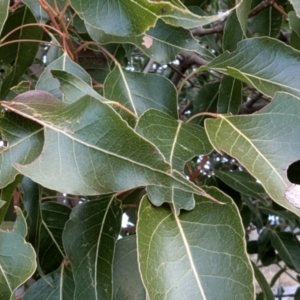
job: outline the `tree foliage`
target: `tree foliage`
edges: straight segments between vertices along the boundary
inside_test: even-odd
[[[165,1],[143,0],[55,0],[51,1],[37,0],[10,1],[4,0],[0,3],[0,88],[1,106],[0,127],[1,137],[0,160],[0,300],[60,299],[208,299],[274,299],[271,288],[282,274],[291,269],[300,274],[300,243],[296,235],[300,214],[300,91],[300,9],[298,1],[272,0],[235,1],[231,0],[171,0]],[[269,283],[258,267],[276,264],[282,268]],[[258,239],[249,239],[254,229],[258,234]],[[251,262],[248,254],[257,254],[257,260]],[[254,290],[255,277],[262,291]],[[16,292],[21,286],[23,293],[18,297]]]

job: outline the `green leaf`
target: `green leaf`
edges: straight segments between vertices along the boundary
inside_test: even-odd
[[[154,28],[150,28],[146,33],[134,36],[117,36],[108,34],[104,31],[87,24],[86,27],[90,36],[97,42],[102,44],[115,43],[128,43],[133,44],[139,48],[143,53],[150,57],[155,61],[162,64],[175,60],[176,56],[182,51],[193,51],[197,53],[207,55],[204,49],[192,35],[189,30],[180,27],[176,27],[166,24],[159,19]],[[211,54],[209,57],[213,57]]]
[[[210,196],[205,194],[202,189],[196,186],[175,170],[170,174],[171,168],[156,147],[138,135],[107,105],[88,95],[71,104],[67,104],[42,91],[30,91],[19,96],[12,102],[2,102],[3,107],[14,111],[40,123],[45,126],[45,141],[42,155],[32,163],[27,165],[15,164],[15,166],[21,173],[48,188],[70,194],[89,195],[105,194],[118,191],[122,191],[146,185],[155,185],[178,188],[186,191],[204,195],[213,200]],[[64,173],[57,170],[68,170],[68,177]],[[76,156],[69,156],[70,151]],[[44,170],[48,170],[46,176]],[[130,179],[127,174],[131,174]]]
[[[173,169],[183,172],[185,163],[197,155],[207,155],[212,151],[212,147],[203,128],[198,125],[192,124],[186,124],[179,120],[173,118],[162,112],[151,109],[147,111],[141,116],[136,125],[135,131],[158,147],[164,156],[166,161],[170,163]]]
[[[89,201],[76,206],[71,213],[70,219],[66,224],[63,236],[63,242],[65,250],[73,268],[75,285],[75,291],[74,300],[84,299],[111,299],[112,295],[112,276],[113,256],[115,247],[115,243],[120,230],[122,213],[120,206],[121,202],[112,196],[102,199]]]
[[[64,262],[59,269],[41,278],[32,285],[31,285],[22,298],[22,300],[41,300],[39,299],[48,300],[73,300],[73,296],[75,287],[73,277],[72,270]]]
[[[15,86],[10,89],[12,91],[16,94],[20,94],[26,92],[30,90],[31,82],[29,81],[22,81],[20,82]]]
[[[84,19],[85,23],[98,29],[100,29],[109,34],[117,36],[133,36],[142,34],[154,26],[159,19],[170,25],[187,28],[192,28],[206,25],[221,19],[229,13],[227,12],[212,16],[199,16],[192,13],[179,2],[173,3],[164,1],[162,2],[142,0],[135,0],[131,1],[121,0],[90,0],[83,2],[79,0],[71,0],[71,5],[82,19]],[[121,17],[120,22],[115,22],[116,17],[120,18]],[[139,16],[138,18],[133,18],[132,15]]]
[[[263,291],[264,297],[265,300],[274,300],[274,296],[272,291],[266,279],[255,263],[254,264],[251,260],[253,270],[254,270],[255,277],[262,291]]]
[[[148,109],[153,108],[169,114],[170,115],[176,118],[178,117],[177,110],[177,92],[175,87],[172,82],[165,77],[155,74],[133,72],[122,69],[120,65],[117,65],[111,73],[107,77],[104,83],[104,97],[113,101],[117,101],[130,110],[139,117],[142,114]]]
[[[252,36],[258,37],[259,36],[268,36],[276,38],[278,35],[281,29],[282,21],[283,17],[281,13],[274,7],[272,5],[260,11],[258,15],[256,15],[249,18],[248,25],[248,29]],[[262,2],[259,0],[252,0],[252,7],[254,7],[260,4]]]
[[[68,55],[65,52],[61,57],[50,63],[41,75],[36,85],[36,90],[42,90],[47,91],[56,97],[60,99],[62,98],[62,93],[59,89],[59,83],[58,79],[52,77],[51,70],[61,70],[66,71],[76,76],[91,86],[91,78],[87,72],[80,66],[70,59]]]
[[[217,204],[197,196],[195,209],[189,212],[184,212],[179,216],[174,215],[167,207],[153,207],[145,196],[140,205],[138,227],[138,248],[140,268],[144,284],[151,300],[157,297],[174,300],[179,299],[234,299],[238,294],[240,299],[253,299],[254,293],[252,268],[246,253],[244,241],[244,233],[237,208],[229,197],[214,188],[208,188],[207,192],[224,203],[224,205]]]
[[[13,167],[13,163],[17,162],[23,164],[30,163],[41,153],[43,142],[43,128],[39,125],[14,113],[6,111],[0,117],[0,131],[4,145],[0,149],[0,161],[1,165],[0,174],[0,188],[3,188],[13,182],[18,173],[18,171]]]
[[[237,44],[242,40],[243,40],[244,35],[235,11],[231,13],[231,14],[226,21],[224,28],[222,46],[224,51],[226,50],[230,51],[234,51],[237,47]]]
[[[254,87],[266,95],[273,97],[277,91],[285,91],[300,97],[300,77],[297,76],[300,65],[300,53],[286,44],[271,38],[261,37],[263,38],[253,38],[241,41],[238,45],[237,50],[231,53],[225,52],[207,65],[200,68],[203,69],[213,69],[241,80]]]
[[[286,191],[293,186],[289,181],[287,177],[287,167],[294,161],[298,160],[300,156],[300,99],[284,93],[278,93],[269,105],[262,110],[252,115],[246,116],[221,116],[216,119],[206,119],[205,125],[209,138],[216,150],[223,151],[236,158],[253,176],[259,180],[269,195],[275,202],[300,216],[300,211],[294,206],[287,201]]]
[[[26,221],[20,209],[16,207],[17,213],[17,219],[15,223],[13,231],[4,231],[0,230],[0,299],[11,299],[13,296],[17,288],[33,275],[36,268],[35,253],[31,245],[24,240],[27,232]]]
[[[260,199],[264,204],[268,205],[268,203],[264,197],[263,197],[265,193],[264,189],[248,172],[242,171],[233,171],[227,172],[215,170],[214,172],[216,176],[226,183],[228,185],[234,189],[242,194],[249,196],[255,199]]]
[[[62,239],[63,231],[68,220],[71,212],[70,208],[64,205],[54,202],[43,202],[41,205],[41,211],[42,217],[40,226],[36,226],[36,230],[41,229],[37,232],[37,236],[39,240],[38,248],[36,250],[38,257],[38,262],[42,272],[46,274],[53,271],[59,267],[64,257],[64,252],[63,248]]]
[[[156,186],[148,186],[147,189],[147,193],[148,197],[153,204],[157,206],[161,206],[164,202],[173,204],[175,214],[178,215],[180,214],[180,210],[184,209],[185,210],[191,210],[193,209],[195,205],[195,201],[194,196],[192,193],[186,192],[182,190],[173,188],[167,188]]]
[[[245,37],[247,36],[247,26],[248,16],[250,11],[251,5],[252,0],[242,0],[238,6],[237,5],[236,12],[237,18],[240,24],[242,30]]]
[[[146,299],[145,289],[142,282],[138,264],[137,253],[136,236],[130,236],[117,241],[116,245],[116,249],[114,257],[113,276],[113,299],[118,300],[128,299],[135,300]]]
[[[2,203],[4,204],[0,205],[0,224],[1,224],[3,220],[10,205],[13,194],[17,186],[22,178],[22,176],[18,175],[14,181],[2,189],[0,191],[0,199]]]
[[[1,34],[3,27],[7,19],[9,11],[9,5],[10,1],[8,0],[4,0],[0,2],[0,34]]]
[[[80,78],[68,72],[61,70],[51,70],[52,76],[57,79],[59,80],[59,87],[63,94],[64,101],[70,103],[74,102],[78,100],[82,97],[86,95],[89,95],[101,101],[106,101],[108,100],[104,98],[93,89],[92,86],[85,82]]]
[[[220,86],[219,89],[219,95],[217,107],[217,112],[220,113],[226,113],[237,114],[239,110],[239,108],[242,102],[242,85],[241,81],[225,75],[221,80]]]
[[[298,36],[299,38],[300,36],[300,18],[298,17],[297,16],[295,12],[294,11],[290,11],[288,15],[289,21],[289,26]]]
[[[192,116],[201,112],[215,112],[217,108],[217,105],[219,97],[219,90],[220,84],[219,82],[216,82],[212,83],[208,83],[203,86],[197,94],[193,102]],[[197,119],[192,120],[192,123],[196,123],[202,125],[205,118],[203,115],[202,117],[198,117]]]
[[[273,246],[278,252],[278,253],[281,258],[288,266],[294,268],[299,274],[300,270],[300,262],[299,255],[300,247],[300,243],[296,236],[293,233],[289,232],[278,232],[272,231],[270,236],[271,238],[271,242]]]
[[[3,81],[1,89],[1,99],[5,99],[5,98],[11,87],[17,84],[20,78],[24,73],[32,64],[39,48],[39,43],[35,42],[25,42],[21,41],[19,42],[10,44],[0,47],[0,53],[1,61],[11,65],[12,69],[10,73],[6,75]],[[21,6],[10,15],[5,23],[2,34],[2,37],[18,26],[23,26],[27,24],[35,24],[36,21],[30,10],[25,6]],[[40,40],[43,33],[42,29],[38,26],[28,26],[16,31],[1,43],[22,39],[29,39]]]
[[[298,17],[300,17],[300,5],[299,1],[295,0],[290,0],[290,2],[291,2]]]

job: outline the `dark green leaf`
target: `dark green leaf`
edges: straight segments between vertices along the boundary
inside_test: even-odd
[[[35,42],[25,42],[21,41],[16,43],[13,43],[0,47],[0,53],[1,61],[11,65],[12,69],[10,73],[4,76],[4,78],[1,89],[1,99],[4,99],[12,86],[16,85],[23,74],[32,64],[39,48],[39,43]],[[22,26],[31,23],[36,23],[36,21],[30,10],[25,6],[21,6],[12,13],[8,18],[3,28],[2,37],[18,26]],[[9,37],[2,42],[4,43],[10,41],[22,39],[29,39],[40,40],[42,36],[42,29],[38,26],[28,26],[16,31],[8,36]]]
[[[272,231],[271,234],[271,241],[273,246],[278,252],[280,256],[285,262],[288,266],[294,268],[299,274],[300,270],[300,259],[299,255],[300,247],[300,243],[296,236],[293,233],[289,232],[278,232]]]
[[[75,288],[72,271],[69,267],[64,264],[63,263],[59,269],[43,277],[29,287],[22,299],[23,300],[73,300],[73,297]]]
[[[146,293],[142,282],[138,264],[137,253],[136,236],[131,236],[119,240],[116,244],[116,249],[114,258],[113,277],[113,300],[122,300],[126,299],[135,300],[139,300],[146,299]]]
[[[64,248],[73,268],[75,285],[76,285],[74,299],[111,299],[112,295],[112,270],[115,245],[120,229],[122,212],[120,206],[120,202],[113,197],[108,197],[104,199],[94,200],[80,204],[74,208],[64,230],[63,239]]]
[[[219,95],[217,107],[217,112],[220,113],[226,113],[237,114],[239,110],[239,108],[242,102],[242,85],[241,81],[225,75],[222,79],[220,83],[219,91]]]
[[[2,205],[0,205],[0,225],[4,219],[5,216],[10,204],[13,194],[13,193],[20,181],[21,181],[22,177],[21,175],[18,175],[13,182],[8,185],[0,190],[0,200],[3,201]]]
[[[274,300],[274,296],[272,291],[265,277],[259,269],[255,263],[251,262],[252,263],[252,267],[254,271],[255,277],[265,297],[263,298],[266,300]]]
[[[153,207],[145,195],[140,207],[138,226],[138,246],[140,269],[144,284],[151,300],[157,297],[172,299],[213,299],[232,300],[238,295],[244,299],[253,299],[254,294],[252,269],[245,250],[244,233],[238,212],[232,200],[214,188],[208,188],[207,192],[224,203],[224,205],[217,204],[197,196],[195,209],[189,212],[184,212],[177,216],[172,213],[167,207]]]

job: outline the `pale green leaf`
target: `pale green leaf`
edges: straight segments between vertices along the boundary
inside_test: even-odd
[[[19,286],[32,276],[36,268],[35,253],[31,245],[25,241],[25,238],[27,230],[25,219],[20,209],[16,207],[17,211],[17,219],[15,223],[13,231],[4,231],[0,230],[0,299],[14,299],[14,293]]]
[[[75,289],[74,300],[89,299],[111,299],[112,295],[112,279],[113,257],[115,248],[115,244],[120,230],[122,213],[121,206],[121,202],[112,196],[101,199],[89,201],[76,206],[71,213],[70,219],[66,224],[63,236],[63,242],[65,250],[73,268],[75,285]]]
[[[250,11],[251,5],[252,0],[243,0],[241,1],[235,1],[238,3],[240,2],[236,9],[236,14],[240,24],[242,30],[245,37],[247,36],[247,26],[248,16]]]
[[[180,6],[171,2],[163,1],[131,0],[133,1],[121,0],[90,0],[86,1],[76,0],[71,0],[71,5],[82,19],[88,24],[109,34],[117,36],[129,36],[140,35],[155,26],[156,22],[160,19],[168,24],[180,27],[188,28],[192,28],[206,25],[224,18],[229,12],[211,16],[199,16],[191,12],[181,4]],[[133,15],[138,17],[132,18]],[[118,22],[114,21],[118,18]]]
[[[31,91],[18,96],[13,102],[2,102],[2,105],[8,109],[18,113],[44,125],[45,142],[42,154],[33,162],[27,165],[15,164],[16,168],[23,174],[45,187],[70,194],[91,195],[105,194],[118,191],[123,191],[141,186],[154,185],[177,188],[196,193],[205,194],[202,189],[191,183],[178,172],[174,171],[170,174],[171,168],[162,155],[155,146],[137,134],[107,105],[88,95],[71,104],[67,104],[55,98],[47,92],[37,91]],[[69,176],[66,176],[63,170],[67,170]],[[75,153],[71,157],[70,152]]]
[[[157,206],[161,206],[164,203],[170,203],[173,205],[175,214],[178,215],[180,214],[180,210],[182,209],[186,210],[190,210],[194,208],[195,202],[194,195],[191,193],[186,192],[182,190],[173,188],[167,188],[156,186],[148,186],[147,189],[147,193],[148,197],[153,204]]]
[[[285,194],[289,188],[293,186],[289,181],[287,177],[287,170],[289,165],[300,158],[300,99],[284,93],[278,93],[269,105],[262,110],[252,115],[246,116],[221,116],[216,119],[206,119],[205,125],[209,138],[216,150],[223,151],[236,158],[253,176],[259,180],[272,199],[282,206],[300,216],[300,210],[288,202]]]
[[[138,264],[137,251],[136,236],[134,235],[118,240],[116,244],[116,249],[114,257],[113,276],[113,300],[122,300],[126,299],[135,300],[142,300],[146,299],[145,289],[142,282]]]
[[[4,143],[0,150],[0,161],[1,165],[0,174],[0,188],[2,188],[13,182],[18,172],[13,166],[12,164],[17,162],[23,164],[30,163],[41,153],[43,142],[43,128],[37,124],[16,114],[6,111],[0,118],[0,130],[2,139]]]
[[[91,78],[87,72],[80,66],[70,59],[68,55],[65,52],[63,55],[48,65],[47,67],[41,75],[36,85],[36,90],[42,90],[47,91],[59,99],[62,98],[62,93],[59,89],[59,83],[58,79],[52,77],[51,70],[61,70],[66,71],[76,76],[85,82],[89,85],[91,85]]]
[[[184,170],[185,163],[198,155],[207,155],[212,151],[212,147],[208,139],[204,129],[200,126],[195,124],[187,124],[168,115],[162,112],[151,109],[147,111],[141,116],[136,125],[135,131],[148,140],[157,146],[164,156],[167,162],[169,162],[173,168],[181,172]]]
[[[68,266],[63,263],[59,269],[51,273],[44,276],[37,281],[32,285],[31,285],[22,298],[22,300],[73,300],[73,296],[75,287],[73,277],[72,270]]]
[[[0,209],[5,205],[6,201],[0,200]],[[1,197],[2,199],[2,196]]]
[[[297,0],[290,0],[290,2],[291,2],[298,17],[300,17],[300,2]]]
[[[146,195],[142,201],[139,212],[138,231],[138,246],[140,269],[145,287],[150,299],[215,299],[230,300],[234,299],[253,300],[254,294],[252,269],[245,250],[244,233],[237,208],[229,197],[214,188],[210,188],[206,191],[224,203],[224,205],[217,204],[197,196],[195,209],[189,212],[184,212],[179,216],[174,215],[168,208],[163,206],[158,208],[151,206]]]
[[[217,106],[217,112],[220,113],[226,113],[237,114],[239,110],[239,108],[242,103],[243,98],[242,97],[242,85],[241,81],[225,75],[221,80],[219,90],[219,96]]]
[[[4,0],[0,2],[0,33],[1,35],[2,29],[3,27],[8,16],[9,9],[8,11],[10,1],[8,0]]]
[[[173,83],[165,77],[160,75],[154,74],[133,72],[122,69],[118,64],[111,73],[107,77],[104,83],[104,97],[110,100],[117,101],[130,110],[135,114],[139,116],[149,109],[152,108],[159,110],[177,118],[177,92]]]
[[[238,45],[237,50],[231,53],[225,52],[210,63],[200,69],[213,69],[241,80],[254,87],[263,93],[271,97],[273,97],[277,91],[285,91],[300,97],[300,78],[297,74],[300,67],[300,52],[294,49],[282,42],[271,38],[261,37],[263,38],[253,38],[241,41]]]
[[[167,63],[174,60],[181,51],[191,51],[196,52],[205,56],[209,55],[210,59],[213,56],[205,51],[206,49],[198,43],[198,41],[191,35],[190,31],[180,27],[176,27],[166,24],[159,19],[154,28],[150,28],[145,34],[134,36],[116,36],[107,34],[103,31],[87,24],[86,27],[91,37],[96,41],[102,44],[115,43],[128,43],[133,44],[139,48],[145,54],[160,64]],[[146,43],[147,39],[149,43]]]

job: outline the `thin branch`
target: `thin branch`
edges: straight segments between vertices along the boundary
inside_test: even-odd
[[[225,23],[224,21],[217,24],[212,27],[208,28],[199,27],[192,30],[191,33],[195,36],[202,36],[219,33],[223,32],[224,27]]]

